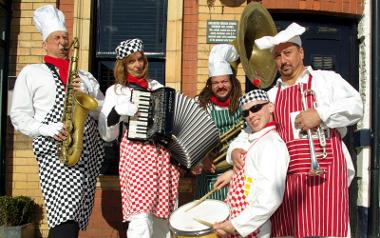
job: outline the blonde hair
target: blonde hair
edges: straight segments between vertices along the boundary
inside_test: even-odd
[[[126,77],[128,74],[128,72],[125,66],[125,64],[133,54],[130,55],[122,59],[117,59],[115,62],[113,71],[116,85],[117,84],[120,84],[124,86],[128,85],[128,81],[127,81]],[[143,55],[144,63],[144,67],[143,72],[141,78],[145,79],[146,81],[148,78],[148,61],[143,51],[139,52]]]

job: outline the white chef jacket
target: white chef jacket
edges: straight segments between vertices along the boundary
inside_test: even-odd
[[[244,237],[260,228],[260,237],[270,237],[270,221],[269,219],[272,215],[282,203],[285,188],[285,184],[289,161],[289,154],[286,145],[275,130],[275,126],[270,126],[264,128],[258,132],[248,134],[248,140],[233,140],[230,146],[237,148],[242,148],[248,151],[246,157],[244,166],[245,182],[245,188],[249,188],[246,200],[249,204],[240,215],[230,220],[231,222],[240,235]],[[250,146],[258,137],[259,139],[251,148]]]
[[[311,89],[314,91],[317,104],[316,110],[320,117],[323,124],[329,128],[336,128],[340,133],[343,139],[347,132],[346,126],[352,125],[358,122],[363,116],[363,103],[359,93],[346,81],[338,74],[333,71],[319,70],[313,70],[309,65],[303,74],[296,82],[308,83],[309,74],[312,74],[312,82]],[[355,171],[349,151],[342,140],[342,147],[348,170],[348,184],[350,184],[355,175]],[[269,98],[271,102],[275,103],[278,87],[284,88],[289,87],[279,78],[275,86],[268,91]],[[232,164],[231,153],[235,148],[230,146],[227,152],[227,161]],[[249,132],[249,128],[246,130],[241,132],[238,137],[241,137],[241,140],[245,140]]]
[[[47,114],[52,108],[55,102],[56,92],[56,85],[51,70],[45,65],[47,64],[33,64],[25,66],[21,71],[18,76],[15,83],[10,113],[11,120],[16,130],[31,137],[35,137],[40,135],[39,130],[38,130]],[[81,89],[93,97],[98,101],[98,109],[89,113],[90,115],[96,119],[97,117],[103,102],[104,96],[99,88],[99,84],[95,78],[88,72],[80,70],[78,72],[81,82]],[[60,71],[56,68],[58,73]]]
[[[119,128],[119,124],[114,125],[110,126],[107,126],[107,118],[112,109],[117,105],[122,103],[127,105],[129,101],[132,105],[133,102],[130,102],[131,97],[131,93],[133,89],[127,86],[123,86],[120,84],[114,84],[108,88],[106,92],[104,101],[103,106],[99,115],[99,120],[98,125],[100,134],[103,140],[108,141],[112,141],[118,138],[120,130]],[[148,80],[148,90],[153,91],[164,86],[155,80]],[[132,112],[127,116],[120,116],[120,122],[123,121],[128,122],[129,118],[128,116],[133,116]]]

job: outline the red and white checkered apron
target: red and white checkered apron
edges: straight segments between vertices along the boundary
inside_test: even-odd
[[[282,204],[272,217],[272,236],[292,236],[297,237],[320,236],[347,237],[348,221],[349,216],[348,204],[347,166],[342,150],[342,141],[338,132],[334,129],[330,129],[331,138],[326,138],[327,159],[318,158],[318,162],[320,167],[327,172],[319,176],[311,176],[307,174],[310,169],[311,164],[309,147],[307,139],[294,139],[293,131],[291,126],[290,113],[302,110],[301,96],[298,84],[283,90],[278,89],[275,107],[275,120],[278,126],[277,128],[280,135],[286,143],[290,156],[290,160],[284,197]],[[314,143],[317,155],[322,151],[318,139],[314,139]],[[309,108],[311,108],[314,100],[313,96],[310,94],[306,99]],[[304,90],[311,89],[311,74],[307,84],[303,84]]]
[[[123,217],[124,221],[128,220],[131,216],[142,213],[151,213],[160,218],[168,218],[171,212],[174,210],[178,193],[179,171],[177,167],[170,163],[170,156],[168,150],[161,146],[159,147],[155,144],[136,141],[131,141],[126,138],[126,133],[124,136],[120,148],[119,176],[121,189]]]
[[[244,168],[240,169],[238,173],[234,175],[230,184],[230,189],[228,190],[227,197],[225,201],[230,207],[230,218],[228,219],[232,219],[238,216],[249,204],[246,200],[246,196],[244,192],[245,183],[246,177],[245,179]],[[253,147],[256,142],[272,130],[268,130],[266,133],[261,136],[251,143],[250,148],[249,146],[248,151]],[[259,231],[258,229],[257,231],[253,232],[247,236],[245,237],[250,238],[256,238]],[[228,238],[238,238],[241,236],[237,234],[233,234],[228,236]],[[244,163],[246,158],[246,156],[245,155],[242,159]]]

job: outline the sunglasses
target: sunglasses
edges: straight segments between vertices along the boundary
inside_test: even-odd
[[[249,115],[249,111],[253,113],[255,113],[261,110],[263,107],[264,106],[270,102],[265,102],[267,103],[257,104],[253,106],[247,110],[242,110],[241,115],[244,117],[248,117]]]

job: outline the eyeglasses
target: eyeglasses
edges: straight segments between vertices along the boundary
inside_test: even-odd
[[[261,110],[263,107],[264,106],[270,102],[265,102],[267,103],[257,104],[253,106],[247,110],[242,110],[241,115],[244,117],[248,117],[249,115],[249,111],[253,113],[255,113]]]

